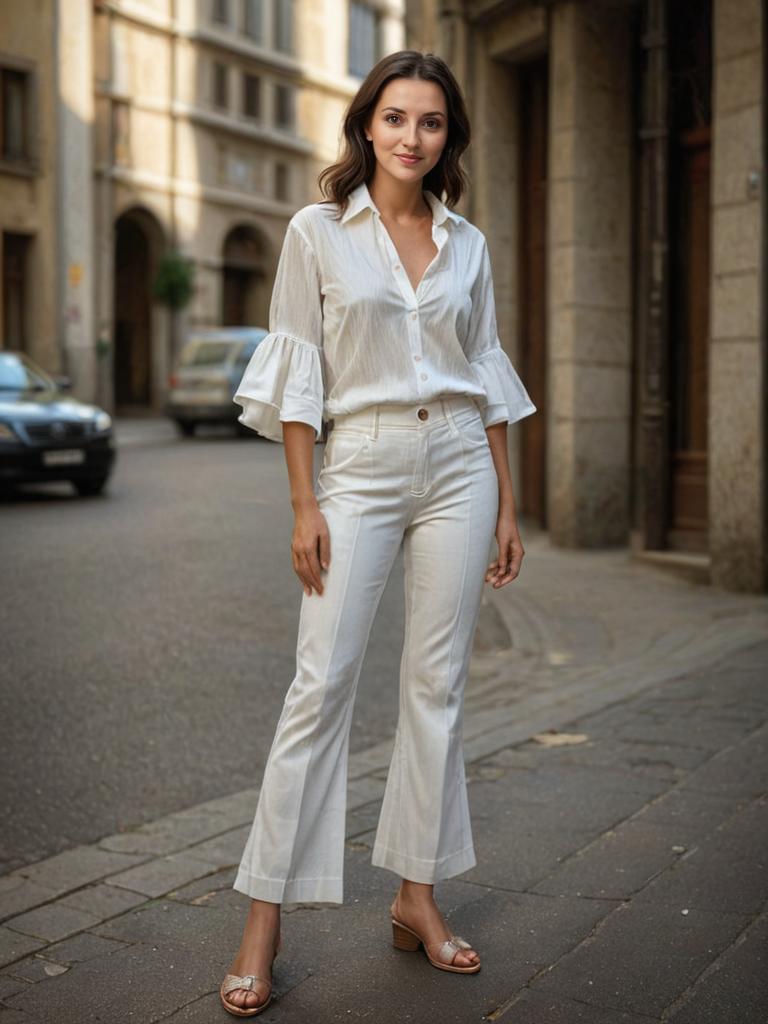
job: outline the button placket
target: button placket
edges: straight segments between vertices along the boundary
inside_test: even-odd
[[[374,210],[376,229],[380,234],[380,238],[390,256],[391,266],[400,292],[407,305],[408,316],[415,331],[409,334],[409,343],[412,350],[414,363],[422,363],[421,336],[419,321],[419,305],[418,296],[434,267],[439,260],[444,245],[447,239],[447,231],[443,225],[439,225],[432,219],[431,236],[437,247],[437,251],[425,270],[416,291],[412,286],[390,234],[381,222],[379,210]],[[417,374],[416,384],[419,389],[422,383],[429,379],[429,375],[423,371]]]

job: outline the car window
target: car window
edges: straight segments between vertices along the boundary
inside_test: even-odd
[[[31,364],[15,354],[0,352],[0,390],[35,389],[47,389],[55,386],[53,381]]]
[[[190,342],[187,347],[183,350],[180,361],[182,366],[204,366],[219,365],[227,361],[232,352],[233,343],[214,341],[202,341]]]

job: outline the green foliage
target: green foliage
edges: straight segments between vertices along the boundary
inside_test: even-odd
[[[153,293],[156,298],[172,309],[177,310],[182,309],[189,301],[192,295],[194,287],[194,264],[189,260],[185,258],[176,250],[171,250],[161,258],[153,288]]]

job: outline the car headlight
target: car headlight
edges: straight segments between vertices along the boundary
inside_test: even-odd
[[[99,412],[95,418],[95,426],[97,431],[102,432],[108,430],[112,425],[112,418],[107,412]]]
[[[8,424],[0,422],[0,441],[17,441],[18,437],[11,427]]]

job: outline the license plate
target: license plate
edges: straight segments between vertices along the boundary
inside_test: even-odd
[[[44,465],[66,465],[79,464],[85,462],[85,452],[80,449],[60,449],[42,452],[42,456]]]
[[[185,391],[176,391],[173,395],[173,401],[177,404],[197,405],[208,404],[221,404],[223,401],[221,390],[201,390],[195,391],[187,390]]]

